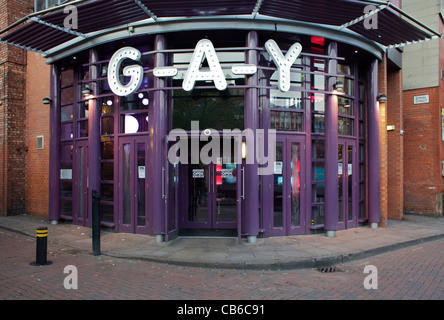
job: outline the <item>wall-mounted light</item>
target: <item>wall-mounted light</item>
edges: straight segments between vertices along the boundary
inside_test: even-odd
[[[337,83],[333,85],[333,89],[338,92],[342,92],[340,93],[344,92],[344,83],[342,81],[338,81]]]
[[[50,102],[52,102],[50,98],[46,97],[44,98],[43,99],[43,104],[48,105],[52,103]]]
[[[387,96],[383,94],[382,94],[378,96],[377,100],[380,102],[386,102],[387,100]]]
[[[246,142],[242,142],[242,147],[241,151],[242,159],[246,159],[246,151],[247,153],[246,146]]]

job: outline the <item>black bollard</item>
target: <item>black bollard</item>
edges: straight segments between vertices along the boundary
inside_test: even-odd
[[[100,248],[100,196],[99,194],[96,190],[92,190],[92,242],[93,256],[97,256],[101,255]]]
[[[48,228],[46,227],[39,227],[36,231],[36,260],[33,264],[32,262],[31,265],[36,266],[47,265],[52,263],[51,261],[47,261],[47,246]]]

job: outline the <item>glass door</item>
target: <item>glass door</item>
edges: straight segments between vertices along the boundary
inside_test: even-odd
[[[88,160],[88,141],[80,141],[75,143],[75,156],[73,172],[74,175],[73,180],[74,184],[73,197],[73,222],[78,225],[87,226],[89,222],[88,209],[88,192],[89,186],[88,175],[89,171]]]
[[[268,216],[268,220],[266,232],[269,236],[306,234],[306,221],[304,196],[305,192],[305,160],[305,145],[303,137],[282,136],[278,136],[276,141],[275,152],[274,173],[272,177],[272,200],[268,205],[272,214]]]
[[[147,195],[146,162],[147,146],[146,139],[138,137],[119,138],[119,173],[118,177],[119,201],[118,224],[119,232],[139,233],[148,234],[147,208],[146,203]]]
[[[185,229],[236,229],[236,224],[239,210],[238,199],[238,193],[240,186],[240,165],[236,163],[235,152],[236,140],[232,139],[224,144],[221,138],[221,153],[217,156],[213,157],[213,161],[208,164],[204,164],[200,159],[198,164],[191,164],[191,155],[188,164],[180,164],[179,171],[178,202],[187,203],[186,209],[183,206],[177,210],[180,212],[180,228]],[[230,152],[222,152],[224,146],[230,148]],[[180,196],[181,193],[188,196]]]
[[[344,139],[340,139],[338,146],[338,205],[339,203],[338,229],[345,229],[357,227],[357,209],[356,205],[357,185],[356,176],[354,173],[355,168],[354,163],[356,163],[356,145],[354,141]]]

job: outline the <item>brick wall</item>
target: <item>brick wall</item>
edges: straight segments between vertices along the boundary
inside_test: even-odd
[[[403,97],[404,103],[404,126],[405,130],[404,141],[404,209],[406,213],[432,214],[436,214],[436,195],[443,192],[443,179],[441,175],[441,150],[442,146],[441,135],[441,111],[439,101],[439,87],[429,88],[404,91]],[[415,96],[428,94],[430,98],[429,104],[422,104],[414,105],[413,101]]]
[[[28,52],[28,61],[26,91],[27,98],[26,105],[26,143],[28,150],[26,157],[26,213],[32,215],[48,218],[49,193],[49,143],[50,139],[49,120],[49,106],[42,103],[42,98],[50,96],[50,68],[40,54]],[[44,149],[37,149],[37,136],[44,136]]]
[[[0,136],[0,193],[1,197],[0,206],[0,214],[17,214],[24,213],[25,209],[25,185],[26,173],[25,166],[27,149],[25,140],[26,128],[26,118],[25,105],[26,97],[25,93],[26,71],[27,56],[25,51],[2,43],[0,45]],[[18,0],[14,1],[0,1],[0,27],[3,28],[20,18],[32,12],[33,4],[33,0]]]

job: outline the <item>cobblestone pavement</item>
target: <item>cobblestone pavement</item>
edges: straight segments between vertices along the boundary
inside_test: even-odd
[[[134,260],[113,258],[105,256],[95,257],[86,252],[73,249],[57,243],[48,242],[48,259],[53,264],[44,266],[32,266],[28,263],[35,261],[35,239],[0,229],[0,299],[6,300],[29,299],[106,299],[211,300],[244,300],[282,299],[286,300],[303,299],[425,299],[444,300],[444,239],[406,248],[372,257],[336,266],[342,271],[330,273],[324,273],[311,269],[276,271],[255,271],[191,268]],[[64,289],[64,280],[68,275],[63,272],[66,265],[76,266],[78,273],[78,289]],[[377,267],[378,289],[364,289],[364,279],[371,274],[363,273],[365,265],[373,265]]]

